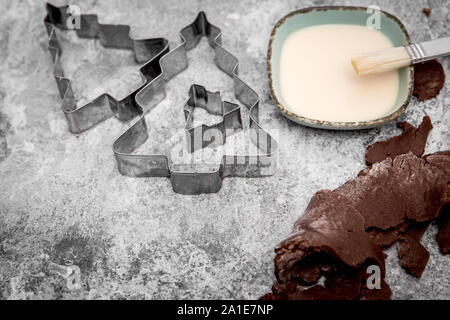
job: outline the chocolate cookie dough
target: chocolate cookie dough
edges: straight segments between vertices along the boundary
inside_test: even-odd
[[[450,181],[450,153],[442,152],[420,158],[410,153],[397,156],[393,159],[388,158],[361,171],[357,177],[350,180],[335,191],[346,196],[365,219],[365,229],[374,242],[384,248],[389,247],[400,239],[399,248],[399,257],[402,265],[407,272],[417,277],[421,276],[429,257],[427,250],[420,243],[421,233],[416,233],[418,223],[424,223],[428,225],[429,221],[438,218],[441,214],[443,207],[448,200],[445,195]]]
[[[439,230],[437,235],[436,238],[439,244],[442,254],[449,254],[450,252],[450,201],[448,201],[446,205],[444,205],[441,216],[438,220],[438,226]]]
[[[417,223],[412,224],[405,233],[400,236],[398,247],[398,255],[400,259],[401,266],[409,273],[413,275],[418,278],[420,278],[425,268],[429,258],[429,252],[424,248],[420,242],[420,240],[423,234],[428,227],[430,223],[428,220],[427,222]]]
[[[389,157],[393,158],[398,155],[407,153],[410,151],[417,156],[422,156],[424,152],[427,139],[429,133],[433,127],[429,116],[425,116],[417,129],[408,122],[401,122],[397,123],[397,127],[401,128],[403,132],[401,135],[393,137],[385,141],[380,141],[368,146],[367,149],[365,159],[367,166],[381,161]]]
[[[450,254],[450,182],[447,185],[447,190],[442,196],[440,201],[442,204],[441,214],[438,220],[438,226],[439,230],[436,238],[440,247],[442,254]],[[424,158],[435,167],[439,167],[442,171],[442,176],[450,176],[450,166],[449,162],[450,154],[450,150],[438,152],[430,155],[426,155]]]
[[[397,156],[393,159],[389,158],[361,171],[356,178],[350,180],[334,191],[346,197],[365,219],[365,228],[376,228],[384,230],[398,226],[406,221],[415,221],[420,222],[434,219],[439,216],[442,204],[440,198],[447,188],[447,183],[450,179],[448,175],[443,175],[441,168],[433,166],[424,159],[410,153]],[[450,156],[447,160],[450,166]]]
[[[431,9],[429,8],[423,8],[422,12],[428,17],[431,15]]]
[[[441,63],[436,60],[432,60],[414,65],[414,87],[413,94],[420,100],[425,100],[433,98],[438,95],[443,86],[445,82],[445,74]]]
[[[262,298],[283,299],[349,299],[362,298],[361,290],[365,289],[367,298],[370,298],[369,291],[363,280],[367,273],[367,267],[371,265],[378,265],[382,281],[385,274],[384,257],[380,248],[372,242],[364,228],[364,219],[345,197],[328,190],[323,190],[316,193],[310,202],[304,214],[297,221],[290,237],[276,247],[275,272],[277,281],[273,287],[273,293]],[[322,284],[317,283],[321,277],[325,278]]]
[[[324,190],[317,192],[311,200],[304,214],[298,219],[290,236],[276,247],[274,260],[276,280],[271,293],[265,295],[261,299],[389,299],[391,294],[390,288],[384,280],[385,270],[383,248],[389,247],[398,241],[400,263],[405,270],[420,279],[429,258],[429,252],[420,244],[420,239],[430,223],[438,217],[439,232],[437,238],[442,253],[447,254],[450,249],[450,149],[421,157],[428,133],[432,126],[429,118],[425,117],[418,130],[407,123],[400,125],[404,130],[404,134],[373,147],[377,155],[372,166],[361,171],[358,176],[348,181],[334,191]],[[378,266],[381,272],[378,289],[369,288],[368,284],[368,266]],[[399,145],[397,150],[395,144]]]
[[[399,238],[401,234],[405,232],[408,228],[411,222],[406,221],[396,227],[392,227],[386,230],[371,227],[366,229],[366,231],[369,235],[374,243],[378,244],[382,249],[387,248],[393,245]]]

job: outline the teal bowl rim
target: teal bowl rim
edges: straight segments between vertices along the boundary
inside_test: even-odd
[[[271,97],[284,116],[295,122],[311,127],[338,130],[347,130],[372,128],[389,122],[395,119],[405,111],[409,104],[412,96],[414,83],[414,70],[413,66],[409,66],[409,74],[408,95],[403,104],[395,111],[389,115],[378,119],[366,121],[354,122],[337,122],[317,120],[304,117],[296,114],[286,109],[277,97],[273,88],[272,69],[271,59],[272,57],[272,45],[277,32],[279,28],[289,17],[300,14],[307,13],[313,11],[344,10],[362,10],[366,11],[368,7],[348,6],[319,6],[317,7],[309,7],[293,11],[281,18],[274,27],[271,33],[268,49],[267,58],[267,67]],[[406,36],[407,42],[409,45],[411,43],[409,35],[405,27],[399,19],[386,11],[379,10],[385,15],[397,24]]]

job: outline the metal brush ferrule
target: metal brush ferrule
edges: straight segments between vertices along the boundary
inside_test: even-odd
[[[424,50],[421,46],[420,44],[411,44],[407,46],[404,46],[408,53],[411,58],[412,63],[418,63],[426,60],[426,55]]]
[[[450,53],[450,37],[449,37],[428,41],[420,43],[407,45],[405,48],[410,56],[412,61],[412,63],[416,63],[424,61],[429,60],[442,56],[449,55]]]

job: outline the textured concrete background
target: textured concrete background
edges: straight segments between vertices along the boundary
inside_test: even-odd
[[[169,180],[164,178],[127,178],[118,174],[111,150],[112,142],[128,125],[111,119],[79,136],[69,134],[52,73],[50,56],[46,50],[46,35],[42,21],[45,15],[43,2],[35,0],[21,1],[0,0],[2,11],[0,19],[0,299],[85,298],[137,298],[156,299],[179,298],[256,298],[269,291],[273,281],[273,247],[291,232],[292,224],[304,210],[312,195],[319,189],[337,187],[363,168],[365,147],[370,143],[400,133],[393,123],[372,130],[348,132],[334,132],[301,127],[283,118],[270,101],[266,71],[266,50],[271,29],[279,18],[292,10],[314,5],[331,4],[324,1],[200,1],[81,1],[76,3],[84,13],[97,13],[103,23],[131,24],[133,35],[143,37],[165,37],[178,43],[178,30],[193,20],[200,9],[206,11],[210,21],[222,28],[224,45],[240,59],[240,75],[262,96],[261,113],[263,126],[268,129],[279,129],[280,150],[278,171],[273,177],[258,179],[229,178],[225,180],[219,194],[184,196],[172,192]],[[63,37],[63,64],[81,103],[106,90],[117,97],[125,94],[140,78],[131,52],[105,49],[96,41],[78,39],[72,34],[64,33]],[[164,141],[168,124],[182,119],[181,107],[186,98],[189,85],[193,82],[205,85],[211,90],[221,90],[226,98],[233,101],[231,81],[213,65],[211,51],[204,41],[190,53],[191,69],[173,79],[168,88],[168,98],[146,117],[151,131],[163,133],[157,142]],[[387,251],[387,280],[396,299],[450,299],[450,258],[440,255],[434,237],[437,228],[433,226],[424,234],[423,243],[432,256],[420,281],[408,275],[399,266],[396,246]],[[340,1],[335,4],[377,5],[401,18],[415,41],[450,35],[450,1],[372,1]],[[431,116],[434,126],[427,145],[427,153],[450,148],[450,86],[448,81],[438,98],[425,102],[412,101],[408,111],[399,118],[417,124],[425,114]],[[149,150],[160,144],[149,140],[143,148]],[[428,19],[421,11],[426,6],[433,10]],[[448,58],[443,62],[448,76],[450,71]]]

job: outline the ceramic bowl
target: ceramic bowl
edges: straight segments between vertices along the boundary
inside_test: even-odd
[[[396,118],[405,111],[411,99],[413,88],[414,71],[412,66],[399,69],[399,88],[396,102],[390,114],[381,118],[375,119],[369,121],[351,122],[337,122],[325,121],[303,117],[290,111],[284,102],[281,94],[280,83],[280,64],[281,50],[286,39],[294,32],[307,27],[328,24],[350,24],[366,26],[367,18],[373,13],[368,13],[368,8],[362,7],[340,6],[328,6],[324,7],[314,7],[298,10],[290,13],[279,20],[273,30],[270,39],[267,58],[269,82],[272,98],[284,116],[295,122],[312,127],[329,129],[344,130],[360,129],[369,128],[381,125],[391,121]],[[386,35],[392,42],[396,46],[404,46],[410,43],[410,38],[403,24],[394,16],[384,11],[380,11],[380,31]]]

